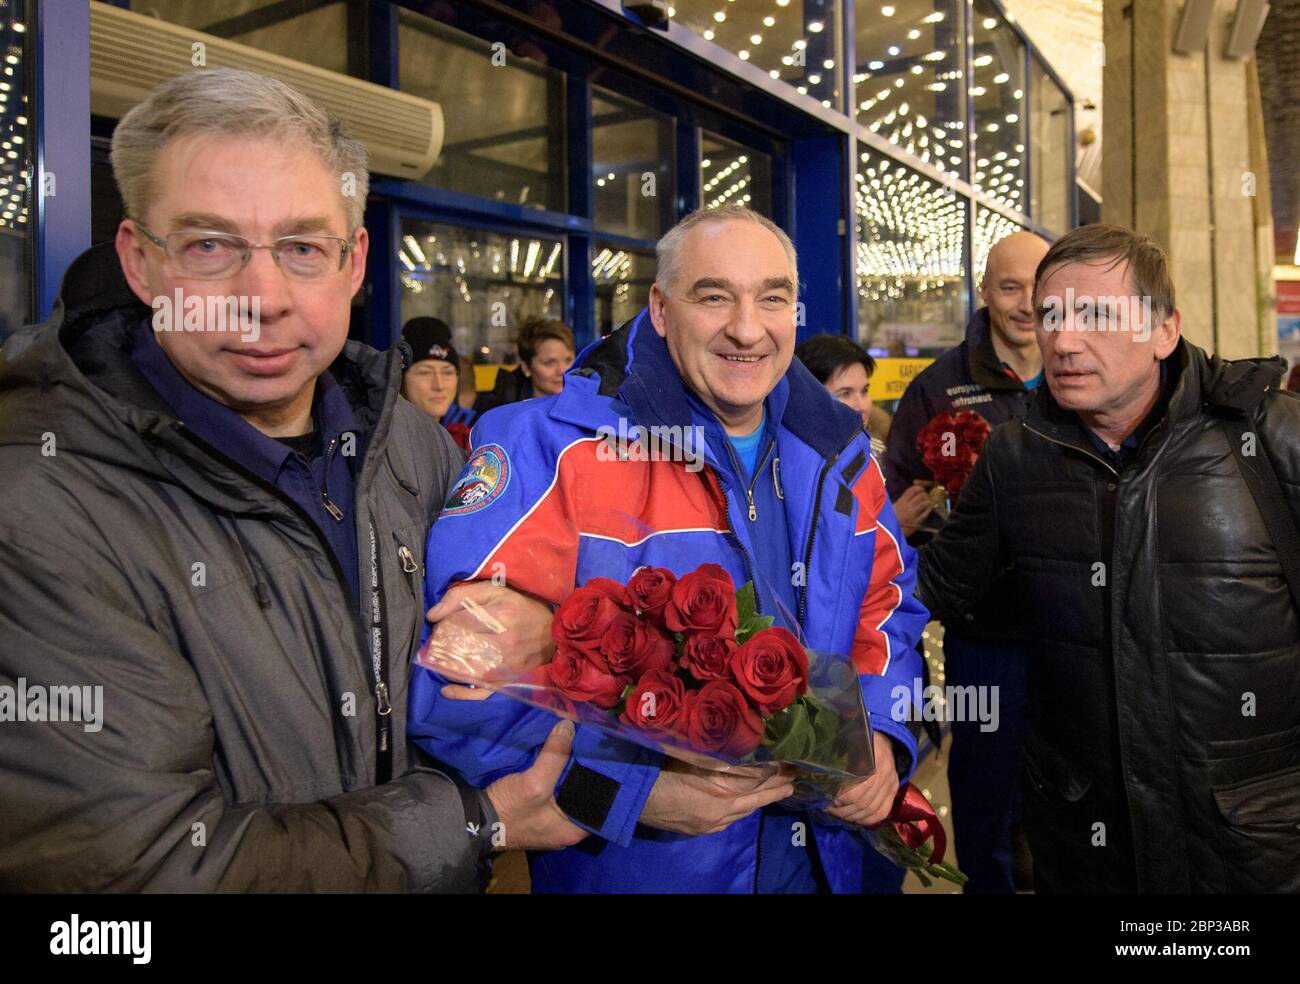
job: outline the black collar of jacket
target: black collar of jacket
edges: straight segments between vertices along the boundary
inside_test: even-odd
[[[1280,384],[1285,362],[1280,357],[1227,360],[1212,355],[1181,337],[1175,349],[1165,362],[1170,376],[1166,381],[1167,402],[1164,417],[1173,426],[1204,412],[1233,416],[1249,414],[1260,404],[1268,390]],[[1062,409],[1055,401],[1045,379],[1031,398],[1025,420],[1025,424],[1057,440],[1087,448],[1088,443],[1083,423],[1075,412]]]
[[[629,406],[638,425],[689,426],[693,420],[685,385],[669,353],[666,343],[655,331],[647,309],[590,349],[588,353],[571,372],[599,378],[598,394],[621,399]],[[863,430],[861,416],[831,396],[796,357],[784,375],[790,392],[780,425],[814,449],[823,459],[832,460]]]
[[[988,390],[1017,392],[1025,390],[1022,381],[1009,375],[1002,367],[1002,362],[994,346],[988,307],[981,307],[974,313],[967,327],[963,347],[965,352],[968,375],[972,383],[982,386]]]

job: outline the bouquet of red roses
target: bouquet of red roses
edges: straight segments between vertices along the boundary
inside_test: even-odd
[[[795,771],[795,799],[808,808],[825,807],[843,785],[870,775],[874,768],[870,728],[855,671],[847,660],[807,650],[793,633],[759,612],[753,582],[736,591],[729,573],[717,564],[706,564],[679,578],[665,568],[640,568],[627,583],[595,577],[573,591],[556,610],[550,629],[555,650],[549,661],[513,676],[500,670],[506,663],[491,641],[492,615],[469,611],[488,632],[439,625],[416,659],[427,668],[551,710],[700,766],[721,771],[737,766],[774,762]],[[962,873],[942,862],[945,834],[924,797],[908,783],[900,792],[889,824],[874,836],[879,849],[926,881],[927,874],[962,882]],[[933,849],[927,854],[920,848],[933,837]]]
[[[939,484],[943,486],[951,496],[956,497],[970,475],[990,432],[989,424],[979,415],[971,411],[941,411],[917,435],[916,443],[925,464]]]
[[[591,579],[560,606],[551,627],[556,653],[546,668],[549,684],[570,701],[588,701],[615,719],[664,744],[730,761],[767,760],[804,763],[816,769],[852,775],[872,764],[865,726],[851,742],[840,713],[865,721],[860,707],[826,686],[810,690],[811,657],[794,634],[756,611],[754,584],[746,584],[737,594],[729,574],[718,565],[706,564],[679,579],[664,568],[641,568],[626,585],[604,578]]]

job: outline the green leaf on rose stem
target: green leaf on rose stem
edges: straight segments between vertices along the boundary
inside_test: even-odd
[[[825,711],[834,714],[835,712],[826,702],[817,696],[813,691],[810,690],[799,697],[799,700],[806,702],[809,706],[810,713],[814,711],[821,712]]]
[[[738,625],[736,636],[737,643],[742,645],[758,633],[772,626],[775,619],[771,616],[754,615],[748,622]]]
[[[743,625],[753,618],[757,610],[755,586],[752,581],[744,584],[737,593],[736,598],[737,605],[738,625]]]
[[[773,739],[769,746],[773,759],[783,761],[795,761],[807,758],[813,748],[814,734],[807,710],[803,705],[796,703],[773,717],[768,730]]]
[[[772,626],[776,620],[773,616],[760,614],[757,610],[757,602],[754,582],[747,582],[737,594],[737,621],[736,642],[742,645],[759,632]]]
[[[833,748],[840,729],[840,723],[839,716],[832,710],[819,702],[810,703],[810,711],[814,735],[814,749],[820,752],[824,750],[828,752]]]
[[[636,689],[634,684],[628,683],[620,696],[620,700],[625,702],[627,699]]]

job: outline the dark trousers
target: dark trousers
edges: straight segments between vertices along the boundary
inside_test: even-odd
[[[1014,893],[1012,869],[1012,827],[1020,820],[1020,800],[1018,784],[1020,740],[1024,722],[1026,698],[1026,651],[1015,643],[983,642],[964,638],[958,632],[945,631],[945,687],[998,687],[997,729],[984,731],[979,720],[953,721],[948,775],[953,811],[952,823],[959,867],[970,877],[964,892],[974,894]]]

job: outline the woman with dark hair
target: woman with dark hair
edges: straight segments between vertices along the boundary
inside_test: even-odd
[[[797,357],[834,397],[861,414],[865,426],[873,408],[873,402],[869,394],[869,383],[875,369],[875,360],[863,348],[844,336],[825,334],[808,339],[796,348]],[[873,449],[878,454],[883,452],[883,444],[873,438]]]
[[[479,414],[498,406],[538,396],[556,395],[562,390],[564,374],[572,364],[576,354],[575,338],[569,327],[557,319],[534,318],[526,322],[521,329],[516,341],[519,363],[517,368],[509,372],[499,371],[493,392],[480,395],[473,408]]]
[[[441,318],[417,317],[407,321],[402,330],[402,338],[412,349],[412,362],[403,372],[402,396],[442,423],[463,450],[469,451],[469,426],[475,416],[455,403],[460,381],[460,360],[453,346],[451,330]]]
[[[869,393],[869,383],[875,369],[875,361],[865,349],[845,336],[822,334],[806,340],[796,348],[796,356],[813,375],[837,399],[859,412],[866,427],[874,405]],[[934,508],[925,489],[915,485],[905,491],[893,504],[899,523],[908,534],[915,530]],[[871,441],[873,453],[879,458],[884,452],[884,444],[873,435]]]

